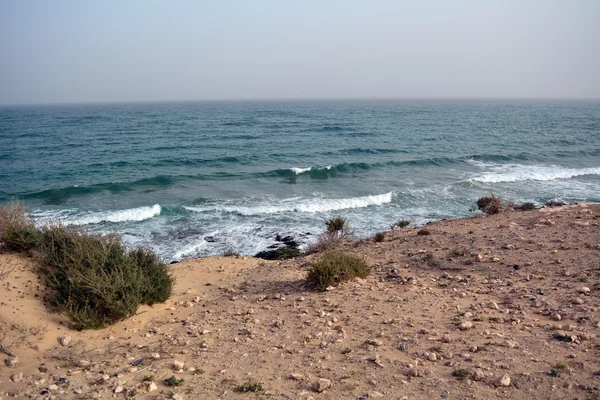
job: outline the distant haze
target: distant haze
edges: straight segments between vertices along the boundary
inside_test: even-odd
[[[355,98],[600,98],[600,1],[596,0],[416,1],[384,0],[222,1],[161,1],[1,0],[0,5],[0,104],[18,104],[240,99]]]

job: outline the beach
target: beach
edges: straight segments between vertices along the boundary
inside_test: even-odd
[[[107,398],[190,399],[260,398],[287,399],[430,399],[435,398],[468,399],[498,398],[519,399],[597,398],[599,394],[600,356],[600,204],[583,202],[570,205],[438,221],[422,227],[388,230],[380,243],[369,238],[343,243],[341,250],[358,255],[373,269],[371,275],[321,292],[311,291],[305,284],[307,268],[319,254],[281,261],[267,261],[244,256],[189,259],[170,266],[176,282],[173,296],[166,303],[140,307],[137,315],[101,330],[73,331],[65,317],[54,313],[45,302],[45,290],[31,259],[8,252],[0,254],[3,275],[0,294],[1,345],[19,357],[15,366],[9,366],[9,354],[1,354],[0,398]],[[243,389],[257,389],[256,394],[237,393]]]

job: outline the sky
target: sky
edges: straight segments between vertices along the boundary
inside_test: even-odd
[[[25,104],[252,99],[385,98],[600,98],[600,0],[365,0],[292,0],[176,0],[114,0],[92,1],[70,0],[0,0],[0,105]]]

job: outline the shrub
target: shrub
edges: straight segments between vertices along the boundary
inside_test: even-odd
[[[496,196],[492,193],[489,197],[482,197],[477,200],[477,205],[478,209],[485,213],[489,215],[497,214],[502,212],[502,197]]]
[[[349,239],[353,234],[349,224],[346,218],[339,216],[328,219],[325,222],[326,230],[319,236],[315,242],[309,244],[304,254],[312,254],[322,252],[330,249],[345,240]]]
[[[6,205],[0,206],[0,242],[4,243],[4,246],[10,250],[27,253],[37,245],[40,237],[40,232],[36,227],[32,217],[27,213],[25,207],[20,203],[16,202],[12,202]]]
[[[101,235],[62,226],[54,226],[43,229],[37,253],[41,269],[54,293],[49,301],[61,312],[65,312],[72,320],[76,329],[97,329],[135,314],[140,304],[152,304],[165,301],[171,294],[174,281],[166,265],[150,250],[138,249],[128,252],[117,235]]]
[[[410,226],[410,221],[402,219],[401,219],[392,224],[390,228],[390,229],[395,230],[393,229],[399,228],[401,228],[400,229],[408,226],[409,224]]]
[[[323,291],[330,286],[334,286],[357,277],[364,278],[370,274],[371,269],[362,259],[354,255],[340,252],[331,251],[325,253],[315,261],[310,264],[308,274],[306,279],[310,287],[316,290]]]
[[[516,210],[525,211],[535,210],[536,208],[535,204],[531,202],[526,202],[521,204],[513,206],[513,208]]]
[[[385,233],[383,232],[377,232],[374,236],[374,241],[377,242],[383,242],[385,239]]]
[[[567,205],[567,203],[560,201],[555,200],[551,200],[545,203],[546,208],[547,207],[559,207]]]
[[[234,392],[242,393],[251,392],[255,393],[263,390],[263,384],[260,382],[253,382],[249,381],[244,384],[238,386],[234,388]]]

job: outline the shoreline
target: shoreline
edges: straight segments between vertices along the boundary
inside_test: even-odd
[[[567,206],[436,221],[421,227],[388,231],[380,244],[368,238],[343,244],[343,250],[363,257],[374,271],[368,278],[350,282],[323,293],[309,291],[304,284],[308,262],[319,254],[280,261],[267,261],[246,256],[193,258],[170,265],[177,280],[173,296],[164,304],[141,307],[136,316],[97,331],[72,331],[64,317],[50,312],[43,304],[44,289],[29,259],[9,253],[0,254],[1,263],[15,269],[0,281],[0,324],[6,334],[1,342],[21,358],[17,367],[0,367],[0,397],[121,398],[137,393],[136,398],[242,398],[233,389],[247,382],[262,383],[264,398],[338,399],[367,397],[425,399],[443,396],[450,398],[536,398],[598,396],[600,332],[600,203],[575,203]],[[164,381],[171,376],[185,380],[180,387],[167,386]],[[72,340],[63,347],[58,339],[66,335]],[[155,386],[141,380],[153,374]],[[424,228],[429,235],[416,234]]]

